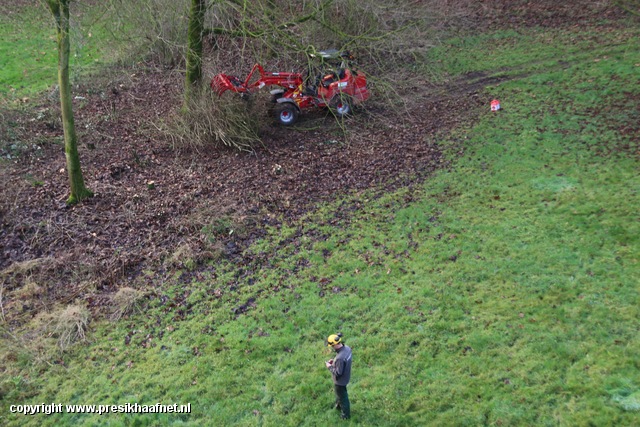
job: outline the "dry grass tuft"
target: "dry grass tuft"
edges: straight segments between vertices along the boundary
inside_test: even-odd
[[[27,323],[16,329],[7,325],[0,325],[0,367],[6,366],[8,370],[15,369],[17,364],[20,360],[27,361],[34,367],[50,365],[52,361],[59,358],[60,354],[77,342],[86,342],[88,326],[91,319],[90,313],[84,306],[73,304],[66,306],[60,306],[51,311],[41,311]]]
[[[25,277],[41,269],[49,267],[54,263],[54,259],[46,257],[48,258],[40,258],[13,263],[0,272],[0,278],[9,280],[10,279],[21,277]]]
[[[85,307],[77,305],[70,305],[65,308],[53,314],[53,335],[58,337],[58,345],[64,351],[74,343],[80,341],[85,341],[86,337],[85,333],[87,329],[90,318],[90,313]]]
[[[37,299],[47,291],[35,281],[32,277],[27,277],[23,286],[13,292],[12,297],[18,300],[27,301],[32,301]]]
[[[49,257],[13,263],[0,272],[0,313],[3,321],[11,323],[16,326],[20,325],[24,326],[41,314],[46,317],[46,313],[39,312],[51,312],[51,307],[60,304],[68,304],[90,293],[95,292],[97,284],[108,276],[105,270],[96,261],[92,264],[81,262],[71,263],[67,261],[76,258],[74,254],[69,254],[58,258]]]
[[[179,245],[170,257],[165,261],[165,265],[169,267],[176,268],[186,268],[190,270],[195,267],[196,264],[197,252],[193,245],[189,243],[184,243]]]
[[[114,321],[118,321],[123,317],[141,310],[141,304],[146,292],[141,290],[129,287],[123,287],[118,290],[112,298],[112,301],[114,308],[111,318]]]

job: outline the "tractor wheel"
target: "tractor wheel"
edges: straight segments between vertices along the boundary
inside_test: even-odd
[[[285,126],[289,126],[294,124],[297,120],[299,115],[299,111],[297,107],[291,103],[282,103],[277,106],[275,110],[277,119],[279,123]]]
[[[350,95],[345,94],[341,93],[335,96],[332,100],[330,104],[331,109],[335,115],[339,118],[343,118],[351,114],[353,110],[353,103]]]

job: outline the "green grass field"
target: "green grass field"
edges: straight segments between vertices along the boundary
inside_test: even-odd
[[[1,425],[82,425],[137,426],[165,425],[320,426],[338,422],[338,414],[329,408],[333,399],[331,381],[323,362],[331,356],[324,344],[327,334],[342,331],[355,356],[350,394],[353,425],[380,426],[470,425],[525,426],[633,426],[640,418],[640,305],[639,296],[640,213],[637,125],[640,120],[640,60],[638,28],[630,27],[585,32],[528,30],[517,34],[508,31],[447,42],[431,51],[433,61],[424,72],[449,78],[476,71],[500,71],[509,80],[486,90],[487,96],[501,99],[502,112],[483,111],[479,122],[444,136],[439,143],[452,155],[464,147],[465,154],[448,170],[440,171],[417,189],[404,189],[380,198],[368,193],[353,194],[321,207],[297,223],[273,229],[249,250],[257,260],[255,266],[214,265],[185,284],[177,271],[149,300],[143,312],[115,323],[92,323],[89,343],[71,348],[57,363],[34,365],[31,354],[12,348],[17,366],[4,381]],[[9,404],[52,404],[191,404],[192,414],[21,415],[8,412]]]
[[[26,99],[50,88],[57,84],[57,48],[55,24],[53,18],[45,6],[27,8],[21,14],[11,13],[0,17],[0,100]],[[73,78],[114,59],[112,52],[117,50],[115,42],[106,37],[103,16],[94,16],[83,15],[79,18],[73,18],[71,29],[71,55],[70,60]]]

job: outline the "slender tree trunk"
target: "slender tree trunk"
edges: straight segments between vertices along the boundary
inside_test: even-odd
[[[204,36],[204,20],[206,9],[206,0],[192,0],[191,5],[188,28],[188,38],[186,64],[185,101],[185,106],[193,96],[194,92],[198,90],[202,80],[203,34]]]
[[[67,201],[68,204],[74,204],[85,198],[93,196],[93,194],[85,185],[81,168],[77,145],[77,137],[75,128],[72,104],[69,69],[69,55],[70,51],[69,30],[69,0],[46,0],[56,22],[58,51],[58,78],[65,145],[65,151],[70,187],[70,195]]]
[[[632,14],[636,15],[640,15],[640,0],[618,0],[614,3],[626,11]]]

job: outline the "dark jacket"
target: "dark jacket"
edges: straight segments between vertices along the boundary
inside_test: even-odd
[[[337,354],[333,361],[332,365],[329,368],[335,385],[346,386],[350,380],[352,360],[352,352],[350,347],[344,345],[339,349],[337,350]]]

